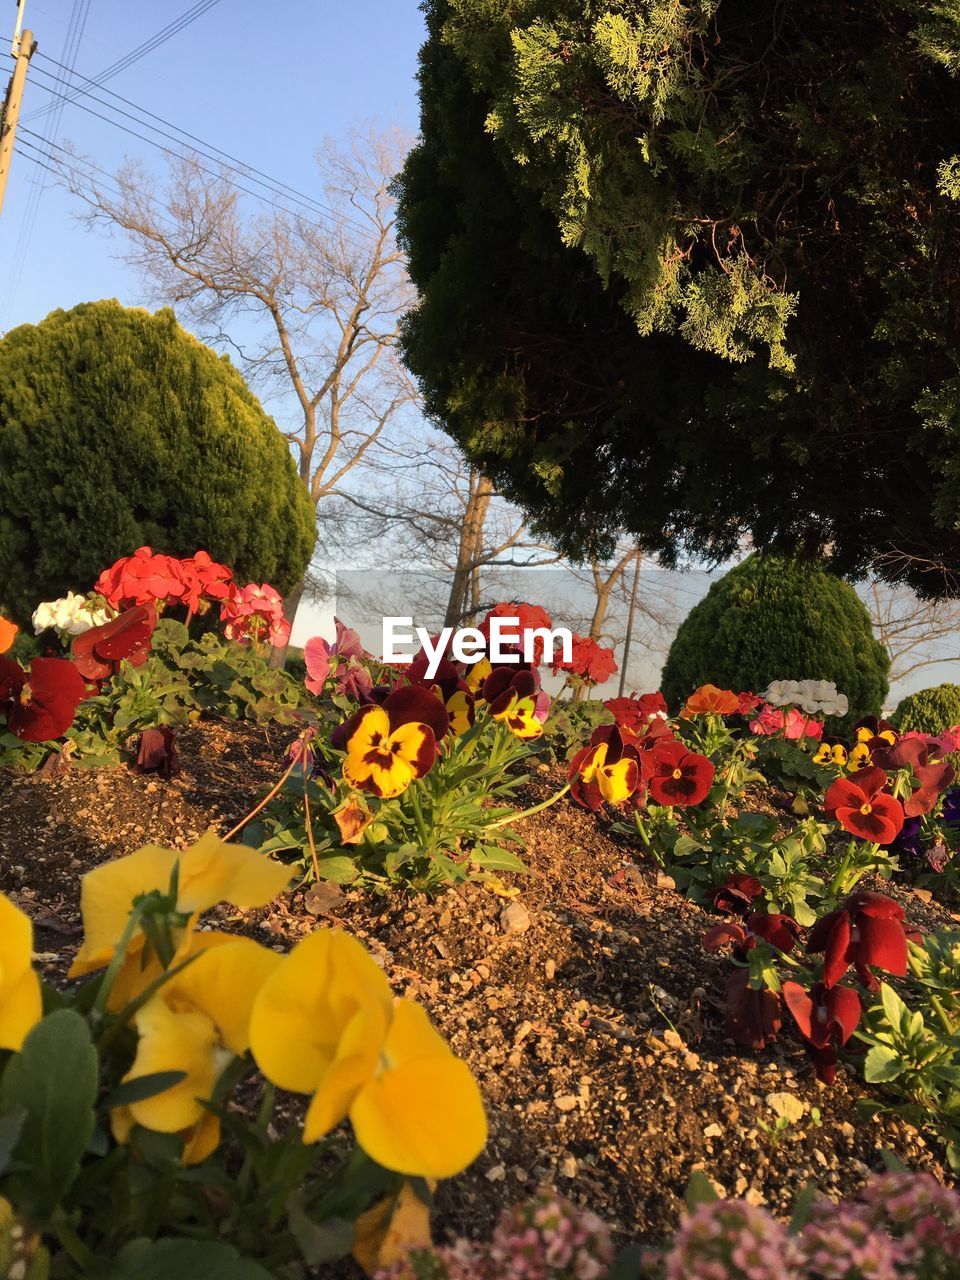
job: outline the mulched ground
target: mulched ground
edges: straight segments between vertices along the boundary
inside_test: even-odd
[[[366,942],[400,993],[416,996],[481,1082],[491,1121],[489,1146],[469,1172],[441,1187],[438,1198],[438,1233],[484,1234],[501,1208],[547,1184],[603,1215],[622,1237],[660,1239],[676,1222],[690,1171],[702,1168],[723,1191],[784,1212],[803,1183],[812,1180],[834,1195],[853,1192],[886,1151],[949,1182],[937,1142],[896,1117],[862,1118],[857,1100],[879,1097],[844,1071],[829,1090],[816,1082],[800,1045],[788,1040],[756,1056],[725,1039],[720,995],[724,962],[702,954],[699,937],[715,918],[691,904],[623,842],[610,839],[593,817],[565,800],[522,825],[530,871],[513,906],[481,886],[469,885],[436,898],[332,891],[309,912],[300,893],[254,913],[223,912],[217,922],[283,950],[320,923],[342,925]],[[219,721],[179,735],[184,771],[172,783],[137,777],[125,768],[69,772],[47,780],[0,775],[0,887],[33,916],[41,966],[53,977],[62,976],[79,941],[79,876],[88,868],[151,841],[178,848],[211,826],[226,832],[277,777],[290,732]],[[761,1127],[774,1119],[764,1097],[790,1091],[820,1113],[818,1122],[807,1115],[776,1143]],[[923,929],[952,921],[947,912],[905,889],[897,894]],[[547,777],[533,784],[532,795],[548,794]]]

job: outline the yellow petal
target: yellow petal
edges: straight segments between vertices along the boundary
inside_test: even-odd
[[[386,1072],[360,1090],[349,1113],[358,1144],[373,1159],[386,1168],[412,1176],[441,1178],[455,1175],[467,1167],[482,1150],[487,1138],[487,1124],[479,1089],[465,1061],[448,1054],[412,1059]]]
[[[410,765],[400,757],[377,753],[377,759],[371,758],[357,762],[348,757],[343,764],[343,776],[349,785],[369,790],[381,798],[394,798],[404,792],[413,780],[414,772]]]
[[[282,957],[250,939],[235,938],[228,943],[208,942],[195,959],[160,989],[160,996],[175,1008],[183,1004],[205,1015],[217,1029],[221,1041],[233,1054],[240,1056],[246,1052],[250,1043],[250,1016],[256,996],[266,980],[283,962]]]
[[[214,831],[208,831],[192,846],[180,855],[178,907],[188,913],[201,912],[224,900],[241,909],[248,909],[269,903],[288,885],[291,877],[290,870],[248,846],[224,843]]]
[[[433,733],[429,726],[415,721],[400,726],[390,735],[388,742],[391,749],[408,765],[415,776],[419,777],[426,773],[432,765],[435,757],[435,742]]]
[[[185,1144],[182,1158],[185,1165],[199,1164],[215,1151],[220,1142],[221,1126],[219,1117],[206,1109],[199,1123],[191,1130],[183,1134]]]
[[[27,1034],[40,1021],[42,1014],[42,999],[39,976],[29,969],[24,972],[9,986],[4,982],[0,998],[0,1049],[19,1051]]]
[[[337,1045],[334,1061],[319,1083],[305,1118],[303,1142],[311,1143],[319,1140],[345,1119],[360,1088],[374,1077],[388,1024],[387,1014],[379,1004],[368,1004],[357,1011],[347,1026]]]
[[[119,1012],[128,1004],[137,999],[165,971],[153,951],[140,945],[129,949],[108,997],[107,1008],[112,1012]],[[238,942],[237,935],[211,930],[195,931],[191,928],[183,931],[169,968],[174,969],[187,959],[209,948]]]
[[[390,725],[388,713],[379,706],[371,706],[365,710],[359,719],[356,727],[347,744],[347,757],[353,759],[358,759],[369,751],[377,748],[390,734]]]
[[[429,1209],[408,1183],[404,1183],[396,1197],[387,1196],[359,1217],[355,1224],[355,1240],[352,1252],[354,1258],[367,1274],[371,1275],[407,1257],[411,1250],[429,1248],[431,1244]]]
[[[85,937],[68,975],[72,977],[91,972],[108,964],[125,928],[136,897],[154,890],[167,892],[173,868],[178,856],[175,852],[154,846],[146,846],[129,855],[103,864],[84,875],[81,886],[81,910]]]
[[[471,693],[478,694],[481,686],[492,673],[493,668],[489,660],[484,656],[473,664],[466,678],[466,682]]]
[[[638,782],[638,767],[635,760],[627,758],[598,769],[597,782],[603,798],[612,805],[618,805],[626,801],[635,790]]]
[[[472,698],[465,690],[457,690],[446,703],[446,709],[450,718],[450,727],[453,734],[458,736],[466,732],[471,727],[474,720]]]
[[[313,1093],[335,1060],[338,1043],[359,1008],[379,1007],[387,1020],[393,1004],[389,984],[378,966],[357,940],[340,930],[318,930],[300,942],[265,981],[254,1004],[250,1028],[251,1048],[262,1073],[279,1087],[300,1093]]]
[[[124,1080],[132,1080],[159,1072],[183,1071],[187,1077],[176,1085],[147,1099],[131,1104],[128,1110],[136,1123],[158,1132],[175,1133],[191,1128],[200,1122],[206,1112],[198,1100],[211,1097],[218,1078],[229,1061],[229,1055],[220,1047],[217,1029],[212,1020],[204,1014],[190,1009],[179,1011],[171,1008],[160,994],[152,998],[136,1015],[135,1020],[140,1039],[134,1064]]]
[[[382,1050],[383,1056],[390,1067],[398,1066],[410,1060],[430,1056],[452,1056],[452,1052],[443,1037],[436,1031],[423,1007],[410,1000],[402,1000],[393,1006],[393,1014]]]

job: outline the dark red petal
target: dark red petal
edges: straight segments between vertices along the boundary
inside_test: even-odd
[[[844,905],[844,909],[852,916],[865,915],[881,919],[903,920],[905,916],[904,908],[893,899],[886,895],[867,891],[859,891],[849,896]]]
[[[872,965],[896,976],[905,976],[907,972],[907,940],[902,924],[898,920],[878,918],[862,915],[858,919],[859,937],[855,945],[854,957],[858,963]]]
[[[824,796],[824,808],[828,815],[834,816],[839,809],[858,809],[865,801],[865,797],[857,783],[847,778],[840,778],[831,784]]]
[[[825,993],[823,1002],[829,1021],[838,1029],[837,1042],[841,1045],[845,1045],[852,1035],[859,1022],[862,1010],[861,1001],[855,990],[842,985],[838,985]]]
[[[807,991],[797,983],[791,981],[787,981],[782,984],[782,993],[784,1001],[804,1037],[809,1040],[813,1031],[813,1021],[814,1003]]]
[[[55,739],[63,735],[72,725],[78,704],[87,696],[86,684],[73,662],[57,658],[37,658],[32,663],[27,678],[31,694],[30,701],[25,704],[15,701],[8,713],[8,728],[24,741],[39,742]]]
[[[424,687],[416,685],[407,685],[394,688],[382,704],[390,719],[391,731],[405,724],[412,723],[421,723],[429,725],[437,741],[441,740],[449,730],[449,716],[443,704],[438,697]]]

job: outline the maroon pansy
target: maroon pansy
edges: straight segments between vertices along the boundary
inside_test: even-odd
[[[868,966],[875,966],[896,976],[905,976],[907,972],[907,939],[903,923],[906,914],[898,903],[883,895],[864,891],[852,894],[841,907],[818,920],[811,931],[807,945],[808,954],[824,954],[823,985],[828,989],[836,985],[852,963],[860,979],[870,990],[877,990],[879,985]]]
[[[93,681],[101,681],[110,677],[118,670],[121,662],[127,660],[134,666],[140,666],[145,662],[150,651],[152,634],[157,624],[157,611],[153,605],[139,605],[128,609],[107,623],[90,629],[75,638],[73,645],[73,661],[84,678]]]
[[[651,749],[642,753],[641,762],[644,775],[648,783],[650,795],[655,803],[667,806],[682,806],[699,804],[707,797],[714,779],[715,771],[713,763],[705,756],[690,751],[678,740],[661,741]]]
[[[63,658],[35,658],[27,671],[9,658],[0,658],[0,716],[5,717],[7,729],[23,741],[44,742],[61,737],[73,724],[77,706],[88,695],[85,683],[75,664]]]
[[[715,889],[712,895],[712,901],[715,909],[722,914],[738,915],[750,910],[754,900],[762,894],[763,887],[760,881],[754,877],[743,873],[735,873],[727,878],[724,884]]]
[[[155,773],[164,778],[170,778],[180,773],[181,763],[173,731],[169,726],[160,726],[142,731],[139,742],[136,766],[137,773]]]
[[[779,995],[765,986],[753,987],[748,969],[738,969],[728,976],[726,984],[726,1024],[728,1032],[733,1039],[756,1050],[762,1049],[776,1038],[782,1024],[782,1003]]]
[[[796,982],[783,982],[783,998],[807,1044],[818,1078],[829,1085],[835,1078],[839,1049],[848,1042],[858,1025],[862,1009],[859,997],[854,989],[844,986],[827,987],[818,983],[808,992]]]

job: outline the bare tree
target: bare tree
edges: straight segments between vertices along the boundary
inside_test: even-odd
[[[909,587],[900,584],[894,585],[874,579],[868,582],[862,593],[877,637],[887,650],[891,658],[890,682],[900,680],[919,670],[943,663],[960,661],[960,599],[927,600],[919,598]]]
[[[86,203],[85,221],[124,231],[130,240],[125,258],[141,271],[152,299],[170,305],[207,341],[232,349],[265,399],[272,397],[290,423],[287,432],[302,481],[315,506],[341,492],[346,479],[416,399],[415,387],[397,355],[398,320],[412,300],[412,291],[394,232],[394,202],[388,187],[409,145],[398,131],[382,133],[368,128],[354,132],[345,146],[327,145],[318,157],[325,202],[322,209],[305,206],[302,214],[246,201],[236,185],[236,170],[214,172],[195,155],[174,157],[165,184],[160,184],[137,163],[128,163],[113,179],[116,189],[100,184],[88,163],[65,164],[66,182]],[[291,619],[303,586],[285,602]]]

